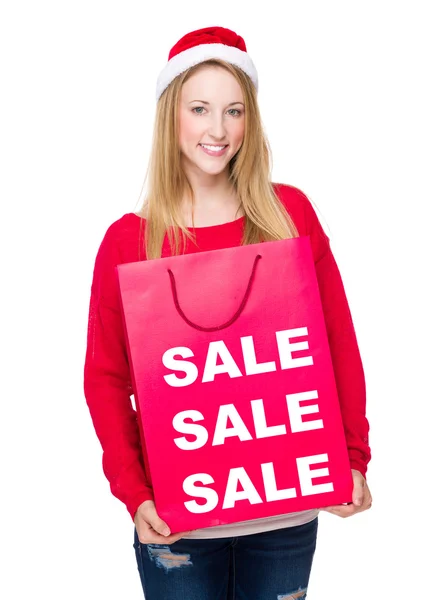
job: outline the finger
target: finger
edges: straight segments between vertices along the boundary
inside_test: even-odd
[[[152,501],[148,501],[145,505],[144,510],[139,511],[136,516],[136,522],[140,516],[145,525],[145,529],[150,527],[163,536],[167,537],[171,534],[171,530],[165,521],[159,517],[155,507],[155,503]]]
[[[366,510],[371,508],[372,504],[372,497],[370,494],[370,493],[365,495],[364,500],[362,507],[363,510]]]
[[[160,519],[158,519],[157,515],[154,510],[154,513],[143,513],[136,517],[135,522],[136,527],[139,534],[140,541],[143,543],[150,543],[149,541],[143,542],[143,539],[149,539],[149,536],[156,534],[161,536],[162,535],[160,531],[166,532],[168,534],[162,537],[166,538],[171,532],[168,527],[168,531],[163,527],[162,523],[165,523]],[[157,532],[154,527],[153,522],[157,527],[161,530]]]
[[[165,538],[165,543],[168,544],[172,544],[177,541],[189,534],[192,531],[188,531],[184,532],[179,532],[175,534],[173,534],[167,538]]]
[[[365,482],[364,478],[358,477],[354,480],[354,485],[352,497],[353,502],[356,506],[360,506],[363,504],[365,493]]]
[[[342,504],[327,506],[319,510],[330,510],[339,509],[342,507],[346,507],[344,506],[350,505],[350,506],[354,503],[351,503],[347,504]]]
[[[355,490],[353,494],[353,504],[358,507],[362,506],[362,505],[364,501],[364,496],[362,491],[356,490]]]
[[[171,531],[166,522],[161,519],[157,514],[153,514],[150,518],[150,524],[155,531],[156,532],[165,538],[171,536]]]
[[[170,536],[166,537],[159,534],[153,530],[148,534],[139,536],[139,541],[143,544],[148,544],[169,545],[174,543],[183,537],[184,537],[190,533],[190,531],[179,532],[175,534],[171,534]]]
[[[372,497],[369,488],[366,483],[366,485],[364,489],[363,501],[360,507],[360,510],[365,510],[371,506],[372,501]]]
[[[326,510],[331,513],[344,518],[351,516],[359,510],[352,503],[347,505],[339,505],[328,507],[327,506]]]

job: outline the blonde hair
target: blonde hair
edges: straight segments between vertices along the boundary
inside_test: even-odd
[[[163,241],[166,233],[173,253],[180,254],[180,238],[183,238],[183,253],[187,238],[194,240],[194,236],[184,224],[181,212],[181,201],[186,191],[193,200],[193,190],[181,166],[181,155],[178,140],[178,105],[182,86],[197,70],[206,65],[222,67],[231,73],[241,86],[245,107],[245,131],[242,146],[229,163],[229,178],[235,189],[245,220],[242,244],[248,244],[297,237],[298,232],[286,209],[276,195],[270,177],[272,160],[270,147],[264,133],[255,90],[252,81],[240,68],[218,59],[211,59],[190,68],[174,79],[161,96],[157,104],[151,154],[145,180],[148,184],[140,214],[146,219],[144,235],[147,260],[161,257]]]

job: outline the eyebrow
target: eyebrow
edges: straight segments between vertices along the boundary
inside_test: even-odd
[[[204,104],[209,105],[210,103],[206,101],[200,100],[193,100],[188,103],[199,102],[200,102]],[[232,102],[231,104],[230,102],[228,106],[231,106],[236,104],[240,104],[244,106],[244,103],[242,102]]]

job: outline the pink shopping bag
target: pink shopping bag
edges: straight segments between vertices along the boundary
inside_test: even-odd
[[[353,484],[309,236],[297,238],[124,264],[117,267],[125,328],[146,469],[153,486],[157,511],[174,532],[272,516],[351,501]]]

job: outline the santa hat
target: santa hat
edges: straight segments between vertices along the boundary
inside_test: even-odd
[[[244,39],[229,29],[221,27],[208,27],[187,33],[170,50],[167,63],[158,76],[156,88],[156,100],[158,101],[163,92],[174,79],[188,68],[212,58],[219,58],[242,69],[250,78],[254,84],[256,90],[258,91],[258,76],[255,66],[247,52]]]

